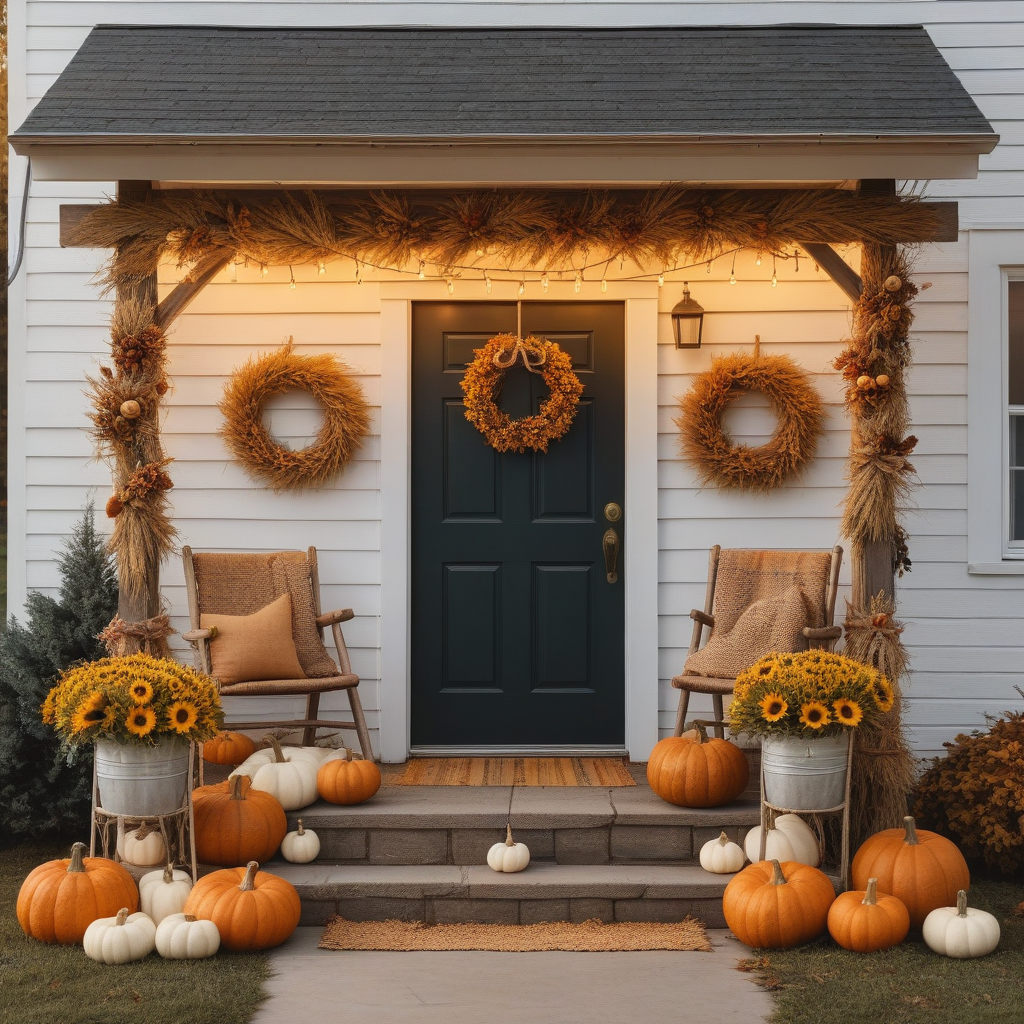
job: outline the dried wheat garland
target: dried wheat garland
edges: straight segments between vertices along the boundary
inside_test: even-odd
[[[712,483],[720,487],[762,492],[777,488],[811,461],[824,425],[824,405],[808,375],[787,356],[761,354],[757,345],[753,353],[735,353],[715,358],[710,369],[699,375],[688,392],[679,401],[680,415],[675,422],[680,431],[680,453],[695,469],[702,483]],[[723,428],[722,417],[728,405],[749,390],[764,394],[778,420],[776,429],[767,443],[754,447],[734,443]]]
[[[290,343],[279,351],[251,360],[233,374],[218,406],[226,419],[220,433],[234,458],[254,477],[268,483],[276,490],[292,490],[321,487],[340,472],[350,460],[369,430],[369,409],[360,386],[350,373],[330,355],[299,355],[292,352]],[[263,421],[264,405],[269,398],[290,390],[308,391],[323,408],[323,422],[312,445],[300,450],[289,450],[273,438]]]

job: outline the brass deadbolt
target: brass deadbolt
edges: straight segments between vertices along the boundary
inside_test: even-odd
[[[604,514],[607,521],[612,522],[618,522],[622,517],[622,510],[620,505],[614,502],[610,502],[604,506]]]

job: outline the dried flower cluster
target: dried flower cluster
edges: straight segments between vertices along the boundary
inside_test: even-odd
[[[981,860],[988,867],[1009,875],[1024,869],[1024,712],[1006,712],[1005,717],[992,721],[989,731],[957,736],[955,742],[945,744],[947,756],[935,759],[921,777],[915,795],[914,812],[920,823],[952,838],[967,858]]]
[[[524,341],[511,334],[502,334],[491,339],[482,348],[474,350],[475,360],[468,366],[460,384],[465,394],[465,417],[483,434],[489,445],[499,452],[547,451],[549,443],[563,437],[571,428],[584,386],[572,369],[572,358],[554,342],[531,336]],[[529,368],[539,367],[550,394],[541,404],[537,414],[515,419],[498,408],[497,399],[504,375],[514,362],[517,352],[521,352]]]
[[[106,513],[109,518],[114,518],[123,512],[126,506],[133,504],[143,504],[150,500],[150,494],[171,489],[174,485],[164,469],[172,460],[164,459],[158,462],[150,463],[134,471],[128,478],[125,484],[107,502]]]
[[[64,672],[43,703],[42,716],[44,723],[52,725],[67,745],[74,746],[102,737],[137,744],[152,744],[165,736],[178,736],[184,741],[203,741],[213,737],[224,722],[215,680],[172,660],[139,654],[84,663]]]
[[[786,355],[762,355],[756,348],[753,354],[740,352],[714,358],[711,368],[698,376],[689,391],[679,400],[680,415],[675,422],[680,431],[680,455],[694,467],[703,483],[713,483],[720,487],[765,492],[780,486],[812,459],[824,424],[824,405],[809,376]],[[722,415],[728,405],[746,391],[759,391],[767,398],[779,424],[767,444],[755,447],[734,443],[723,430]]]
[[[892,708],[894,699],[893,688],[887,679],[875,669],[846,657],[818,649],[792,654],[769,654],[738,676],[729,713],[731,730],[763,735],[835,735],[871,722]]]

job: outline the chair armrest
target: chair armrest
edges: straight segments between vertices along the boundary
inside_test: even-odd
[[[321,615],[316,618],[316,625],[321,628],[349,620],[355,617],[353,609],[342,609],[328,612]]]
[[[838,640],[842,635],[842,627],[838,626],[832,626],[830,627],[804,627],[802,631],[803,636],[810,640]]]
[[[692,609],[690,613],[690,618],[707,626],[710,628],[714,628],[714,616],[699,609]]]
[[[203,628],[189,631],[181,634],[182,639],[193,644],[201,640],[213,640],[218,634],[218,630],[216,626],[208,628]]]

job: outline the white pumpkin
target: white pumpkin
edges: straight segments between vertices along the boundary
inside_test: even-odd
[[[269,736],[263,741],[269,745],[258,749],[243,762],[232,770],[229,776],[243,775],[252,779],[258,770],[265,765],[276,762],[277,758],[276,751],[270,744],[275,742],[274,738]],[[314,765],[318,768],[323,761],[338,754],[344,755],[344,751],[331,747],[302,747],[288,746],[280,748],[289,761],[304,761]]]
[[[139,834],[140,830],[126,831],[119,825],[117,837],[117,853],[122,860],[135,866],[152,866],[166,862],[167,854],[163,838],[159,829],[147,830],[140,839]]]
[[[215,922],[208,920],[200,920],[191,914],[175,913],[164,919],[155,930],[155,947],[160,956],[171,959],[195,959],[211,957],[218,951],[220,944],[220,934]]]
[[[768,830],[764,860],[794,861],[814,867],[820,865],[821,853],[817,838],[812,830],[797,814],[789,813],[777,816],[775,827]],[[744,841],[744,848],[747,858],[754,864],[760,859],[761,826],[748,831]]]
[[[297,822],[297,830],[287,833],[282,841],[280,849],[284,860],[294,863],[307,863],[313,861],[318,855],[320,851],[320,840],[314,831],[305,829],[301,817]]]
[[[187,872],[173,868],[170,863],[165,868],[144,874],[138,884],[140,896],[140,909],[158,925],[168,916],[182,912],[193,885],[191,877]]]
[[[295,758],[290,754],[286,756],[277,741],[271,737],[275,759],[259,767],[252,777],[252,788],[269,793],[275,797],[286,811],[299,809],[314,802],[318,795],[316,781],[319,763],[303,757]]]
[[[955,958],[972,958],[987,955],[997,947],[1000,937],[999,921],[991,914],[981,910],[967,907],[967,893],[961,889],[958,893],[956,906],[939,908],[930,912],[925,919],[922,929],[924,941],[935,953]]]
[[[709,841],[702,846],[699,855],[701,867],[708,872],[719,874],[738,872],[743,866],[746,859],[744,851],[739,845],[729,840],[727,833],[722,831],[719,838]]]
[[[525,844],[515,842],[510,823],[507,827],[506,839],[492,846],[487,855],[487,865],[497,872],[518,872],[523,870],[529,865],[530,855],[528,848]]]
[[[156,927],[151,918],[141,912],[131,914],[127,908],[122,908],[115,917],[100,918],[92,922],[87,928],[83,938],[83,949],[91,959],[108,964],[121,964],[141,959],[154,950]]]

